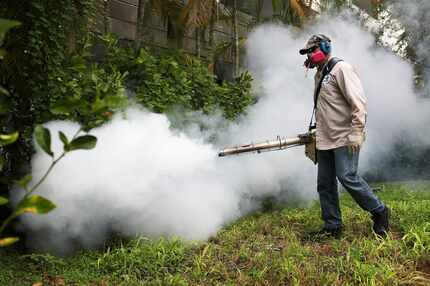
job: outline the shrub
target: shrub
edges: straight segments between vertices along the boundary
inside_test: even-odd
[[[206,114],[212,113],[219,109],[223,111],[225,118],[234,119],[239,115],[245,112],[246,108],[254,101],[251,92],[251,86],[252,78],[248,73],[244,73],[233,82],[225,82],[218,84],[215,77],[201,60],[180,51],[167,51],[156,53],[144,48],[136,51],[128,47],[120,47],[116,38],[112,36],[107,36],[103,38],[106,48],[105,58],[103,64],[112,70],[116,69],[123,73],[127,71],[126,83],[127,87],[136,94],[136,101],[154,112],[160,113],[167,112],[178,106],[186,110],[201,111]]]

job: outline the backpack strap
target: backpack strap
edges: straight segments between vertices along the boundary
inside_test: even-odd
[[[313,121],[315,114],[317,106],[317,104],[320,92],[324,78],[329,74],[338,62],[339,62],[343,60],[338,58],[334,57],[329,60],[329,61],[324,67],[322,71],[322,75],[320,79],[317,87],[314,94],[314,105],[312,113],[312,115],[309,126],[309,131],[315,128],[316,128],[316,124],[313,123]]]

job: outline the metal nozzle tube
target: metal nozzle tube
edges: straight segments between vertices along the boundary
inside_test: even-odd
[[[220,157],[236,154],[246,153],[251,152],[259,152],[265,150],[277,150],[285,148],[289,146],[298,145],[304,144],[303,140],[299,137],[291,138],[282,138],[278,137],[277,139],[258,143],[252,144],[254,143],[239,146],[231,147],[226,148],[220,151],[218,155]]]

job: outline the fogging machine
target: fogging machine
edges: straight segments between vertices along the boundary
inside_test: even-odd
[[[267,151],[273,151],[282,150],[293,147],[298,146],[305,145],[305,155],[316,164],[317,160],[316,155],[316,140],[315,129],[312,130],[306,133],[297,135],[296,137],[287,138],[278,136],[276,139],[270,140],[265,141],[257,143],[253,143],[231,147],[227,147],[221,150],[218,154],[219,157],[223,157],[237,154],[250,153],[259,153]]]

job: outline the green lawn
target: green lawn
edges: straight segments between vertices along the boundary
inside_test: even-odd
[[[371,230],[371,221],[369,215],[359,209],[347,194],[342,196],[342,209],[345,227],[345,232],[340,240],[330,239],[317,242],[306,234],[320,227],[319,205],[315,203],[311,208],[283,208],[254,214],[241,219],[221,230],[218,235],[203,243],[187,243],[176,240],[163,240],[153,241],[143,238],[120,242],[113,242],[106,249],[97,251],[84,251],[68,258],[59,258],[48,255],[24,254],[10,248],[0,254],[0,285],[193,285],[430,285],[430,182],[414,183],[381,184],[380,196],[392,209],[392,231],[389,238],[383,239],[376,238]]]

